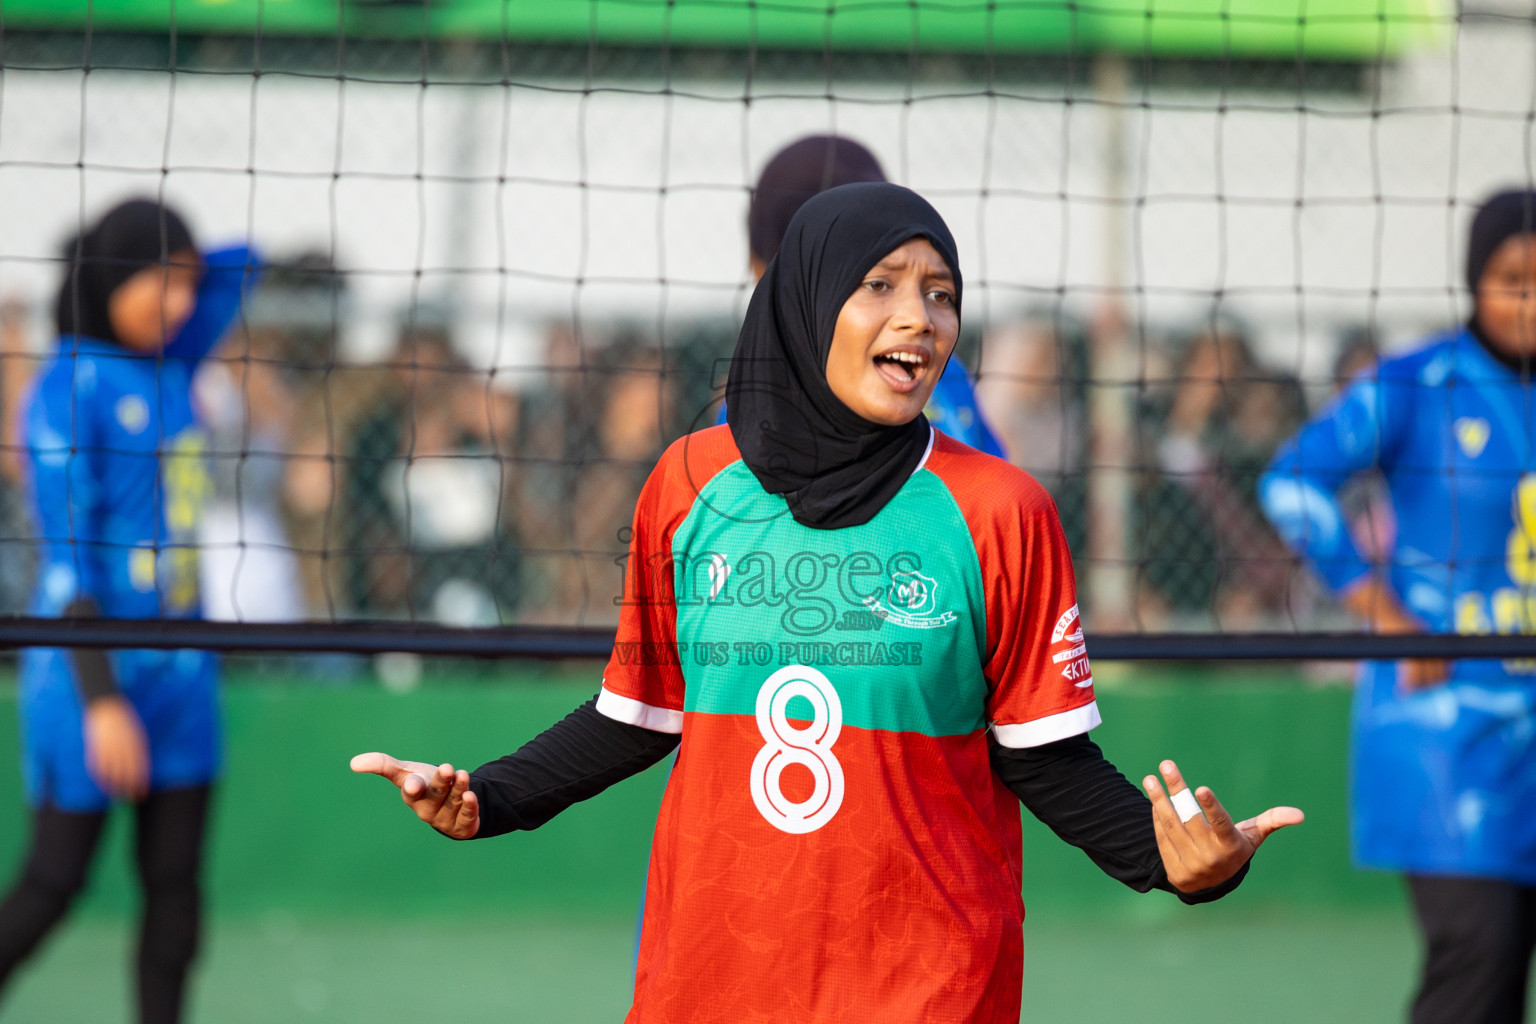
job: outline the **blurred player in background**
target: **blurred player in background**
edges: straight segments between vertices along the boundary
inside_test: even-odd
[[[836,186],[860,182],[886,182],[884,171],[872,152],[854,140],[827,135],[811,135],[785,146],[767,162],[754,188],[748,214],[749,264],[755,282],[759,280],[779,249],[785,230],[800,207],[815,194]],[[959,359],[950,359],[923,412],[931,423],[947,435],[988,454],[1004,458],[1003,447],[982,415],[970,377]],[[718,422],[725,423],[726,411],[722,408]]]
[[[22,433],[35,534],[42,549],[32,613],[40,616],[187,619],[201,616],[196,540],[202,505],[210,489],[202,432],[190,398],[193,371],[235,318],[254,257],[245,247],[200,254],[185,221],[159,202],[139,200],[116,206],[67,248],[67,271],[56,306],[58,348],[42,367],[24,409]],[[170,1024],[181,1018],[187,974],[197,948],[200,922],[200,870],[210,791],[220,760],[215,661],[211,653],[191,651],[28,649],[22,656],[20,694],[27,796],[32,809],[32,837],[18,879],[0,906],[0,984],[35,949],[82,889],[111,804],[120,799],[135,806],[135,856],[145,901],[137,962],[138,1019],[144,1024]]]
[[[621,624],[599,695],[513,754],[470,773],[368,752],[352,768],[389,778],[422,821],[461,840],[538,827],[563,810],[679,750],[656,828],[631,1022],[854,1021],[1018,1024],[1022,978],[1020,801],[1111,875],[1139,891],[1160,887],[1193,904],[1221,897],[1238,885],[1257,846],[1276,829],[1302,820],[1293,807],[1234,824],[1209,789],[1189,790],[1171,761],[1137,791],[1086,736],[1100,722],[1078,615],[1071,563],[1051,498],[1025,473],[933,430],[921,413],[958,340],[962,287],[953,238],[935,210],[914,192],[882,182],[835,187],[804,203],[752,297],[730,369],[730,422],[675,441],[650,475],[635,512]]]
[[[1365,371],[1278,453],[1260,486],[1265,508],[1288,541],[1375,633],[1536,633],[1536,415],[1531,376],[1536,360],[1536,192],[1496,194],[1480,209],[1472,225],[1466,271],[1475,306],[1468,324]],[[1425,945],[1423,972],[1410,1016],[1414,1024],[1491,1024],[1523,1020],[1532,952],[1536,945],[1536,663],[1479,660],[1364,663],[1354,709],[1352,839],[1358,865],[1404,873]],[[1336,498],[1353,477],[1379,469],[1390,493],[1396,523],[1385,565],[1371,565]]]

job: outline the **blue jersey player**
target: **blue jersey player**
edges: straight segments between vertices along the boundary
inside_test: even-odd
[[[1277,453],[1260,487],[1262,503],[1283,535],[1354,612],[1379,632],[1536,633],[1536,392],[1530,375],[1536,362],[1536,193],[1512,192],[1494,196],[1473,219],[1467,269],[1475,308],[1468,324],[1363,374]],[[1410,1017],[1414,1024],[1523,1021],[1527,981],[1536,933],[1536,662],[1468,660],[1364,664],[1353,715],[1352,840],[1358,864],[1405,874],[1425,946],[1424,967]],[[1388,565],[1368,564],[1334,496],[1357,473],[1374,469],[1383,475],[1398,522]]]
[[[232,322],[251,274],[252,254],[245,247],[200,254],[182,218],[161,203],[141,200],[118,205],[72,244],[56,311],[60,340],[40,370],[24,408],[22,432],[40,565],[31,611],[39,616],[139,618],[198,618],[200,609],[195,538],[208,484],[203,437],[191,399],[192,373]],[[83,886],[109,808],[115,798],[132,802],[136,812],[136,861],[145,899],[136,984],[141,1022],[177,1022],[199,931],[199,871],[210,789],[219,765],[219,734],[214,657],[202,651],[32,649],[21,658],[21,697],[25,781],[33,815],[33,835],[18,880],[0,905],[0,985],[55,924]]]
[[[788,224],[803,203],[817,193],[836,186],[860,182],[885,182],[884,172],[874,154],[856,141],[829,135],[806,136],[778,151],[766,164],[753,191],[748,217],[750,267],[755,280],[760,278],[777,252]],[[980,411],[972,381],[961,361],[951,357],[923,412],[933,426],[956,440],[990,455],[1007,458],[1002,446]],[[726,423],[725,407],[719,409],[718,423]]]

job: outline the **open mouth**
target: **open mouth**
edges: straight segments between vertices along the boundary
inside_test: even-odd
[[[898,390],[905,391],[915,386],[932,359],[931,354],[922,349],[913,347],[894,350],[876,355],[873,360],[877,369],[888,382]]]

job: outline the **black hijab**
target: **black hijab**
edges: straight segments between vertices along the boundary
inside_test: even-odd
[[[1468,323],[1470,331],[1492,358],[1518,374],[1528,374],[1530,366],[1529,356],[1507,353],[1493,343],[1480,324],[1476,306],[1478,286],[1488,261],[1503,242],[1516,235],[1536,233],[1536,193],[1528,190],[1513,190],[1495,194],[1479,208],[1470,228],[1467,252],[1467,283],[1474,302],[1473,313]]]
[[[1499,193],[1489,198],[1478,210],[1471,225],[1467,253],[1467,284],[1474,297],[1487,262],[1502,243],[1514,235],[1536,232],[1536,192],[1524,190],[1513,190]]]
[[[65,246],[66,272],[54,310],[59,336],[80,335],[120,343],[110,321],[109,306],[112,293],[137,272],[151,266],[164,265],[172,254],[195,248],[194,240],[184,220],[172,208],[151,200],[129,200],[110,210],[95,225]]]
[[[905,188],[881,181],[837,186],[808,199],[792,219],[777,254],[752,295],[734,353],[727,388],[727,418],[734,439],[748,468],[768,492],[784,496],[797,523],[820,529],[834,529],[867,523],[900,489],[923,458],[930,440],[930,428],[923,414],[900,426],[877,425],[855,414],[830,390],[825,372],[838,313],[868,271],[893,250],[915,237],[929,240],[953,273],[957,315],[960,307],[961,277],[954,241],[944,221],[925,199]]]

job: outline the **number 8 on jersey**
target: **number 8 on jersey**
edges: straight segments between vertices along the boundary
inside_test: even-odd
[[[794,665],[779,669],[764,682],[756,699],[756,722],[765,744],[753,761],[750,784],[753,801],[764,818],[777,829],[790,834],[806,834],[821,828],[839,811],[844,795],[844,777],[842,766],[832,751],[842,727],[842,704],[836,691],[824,673],[808,666]],[[785,768],[797,764],[810,772],[814,781],[813,793],[803,801],[793,802],[784,794],[781,783]],[[811,703],[813,718],[808,727],[798,729],[788,721],[788,704],[797,696]]]

